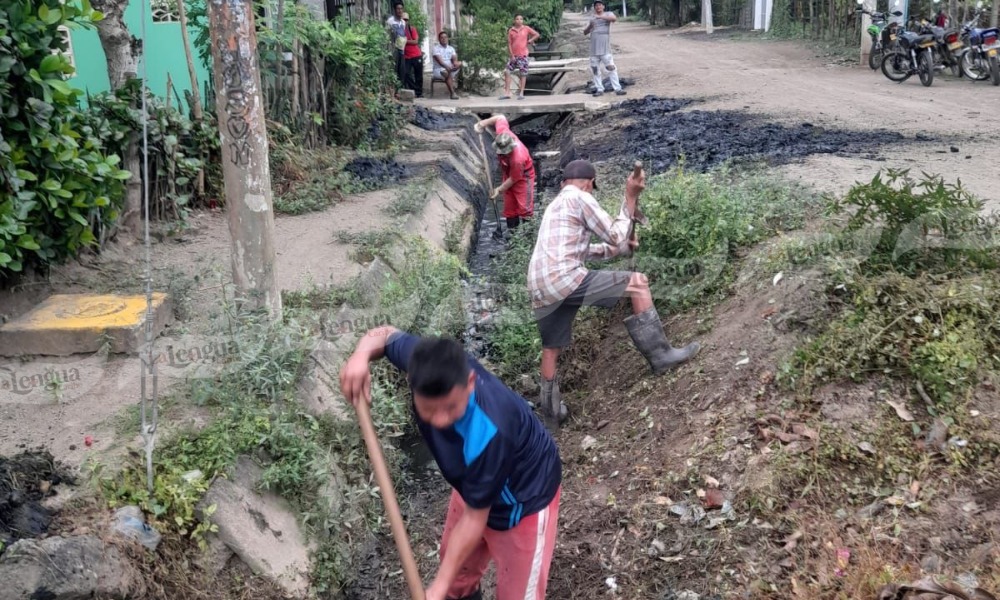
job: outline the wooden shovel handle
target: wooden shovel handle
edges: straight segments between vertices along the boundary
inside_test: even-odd
[[[425,600],[424,588],[410,544],[381,447],[371,418],[370,409],[366,400],[361,399],[356,406],[359,422],[384,505],[389,518],[392,532],[401,560],[406,581],[412,600]]]

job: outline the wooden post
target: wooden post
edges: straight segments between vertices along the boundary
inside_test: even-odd
[[[281,297],[274,278],[274,218],[267,136],[263,109],[252,0],[208,0],[208,11],[216,88],[216,102],[221,142],[226,204],[231,241],[231,253],[234,281],[247,307],[265,309],[273,319],[281,319]]]

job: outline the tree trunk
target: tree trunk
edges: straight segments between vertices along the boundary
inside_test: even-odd
[[[998,16],[1000,16],[1000,1],[996,0],[993,0],[991,8],[990,27],[998,27]]]
[[[201,121],[203,118],[203,113],[202,104],[197,76],[188,32],[186,12],[185,4],[185,0],[177,0],[179,22],[187,65],[191,86],[191,108],[193,121]]]
[[[713,24],[713,18],[711,0],[702,0],[703,7],[702,10],[702,18],[707,34],[712,34],[714,29]]]
[[[231,237],[231,254],[234,282],[241,293],[241,300],[249,309],[265,309],[273,320],[280,320],[282,311],[281,297],[275,282],[274,271],[275,252],[273,203],[266,132],[252,0],[208,0],[208,11],[216,88],[216,104],[221,139],[227,215]]]
[[[141,41],[132,36],[124,22],[124,13],[129,0],[91,0],[93,8],[103,13],[105,17],[96,23],[100,41],[105,54],[111,90],[118,90],[129,80],[136,77],[138,61],[141,50]],[[142,177],[147,176],[141,171],[140,140],[138,134],[132,133],[123,160],[124,169],[130,172],[131,176],[126,185],[126,199],[121,218],[122,227],[136,238],[140,238],[142,234],[141,220],[142,212]]]
[[[202,101],[189,36],[186,13],[185,0],[177,0],[179,22],[190,81],[191,88],[190,105],[192,120],[200,123],[203,119],[203,112]],[[198,172],[196,183],[196,191],[199,198],[205,197],[205,171],[203,166]],[[204,162],[206,156],[198,157]]]

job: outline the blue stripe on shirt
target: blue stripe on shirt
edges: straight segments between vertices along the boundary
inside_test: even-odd
[[[470,465],[480,456],[497,433],[497,427],[476,402],[475,391],[470,396],[465,414],[455,423],[454,428],[463,439],[463,454],[466,466]]]

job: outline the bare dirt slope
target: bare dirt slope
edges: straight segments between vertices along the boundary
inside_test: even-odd
[[[136,412],[123,412],[136,404],[139,398],[141,369],[138,356],[99,355],[58,358],[38,357],[26,363],[16,360],[0,360],[0,392],[15,402],[0,402],[0,456],[39,445],[45,446],[58,460],[73,467],[83,464],[91,454],[119,450],[132,443],[140,428]],[[191,348],[222,340],[217,326],[226,309],[223,287],[231,282],[228,224],[222,212],[201,212],[190,217],[188,232],[153,245],[151,255],[156,289],[169,290],[181,305],[177,307],[179,319],[157,343],[157,353],[163,353],[165,347]],[[308,290],[313,287],[346,283],[363,268],[349,256],[353,246],[335,241],[336,231],[379,231],[387,226],[383,210],[400,193],[396,188],[349,196],[326,211],[299,216],[278,216],[276,220],[276,273],[281,290]],[[143,285],[143,251],[141,246],[120,246],[109,249],[96,260],[55,267],[47,284],[26,287],[0,299],[0,312],[14,318],[50,293],[140,293]],[[187,376],[187,364],[176,367],[166,358],[159,367],[160,395]],[[53,390],[23,382],[50,369],[68,374],[62,390]],[[205,415],[169,413],[164,417],[174,426],[204,423]],[[88,436],[93,439],[90,448],[83,443]]]
[[[993,138],[1000,130],[990,108],[1000,103],[1000,88],[939,74],[931,88],[923,87],[914,79],[898,85],[864,66],[843,66],[806,42],[785,42],[742,39],[723,30],[710,36],[692,29],[664,30],[641,23],[618,21],[611,32],[621,76],[635,79],[627,97],[632,98],[652,94],[669,97],[704,99],[693,108],[705,110],[741,110],[792,123],[808,122],[821,126],[855,130],[890,129],[912,136],[924,133],[935,141],[883,149],[884,161],[815,156],[781,168],[784,173],[817,186],[822,191],[843,192],[855,181],[869,179],[878,169],[890,167],[938,173],[950,179],[958,179],[980,197],[999,207],[1000,197],[995,191]],[[582,37],[583,15],[565,14],[568,34]],[[574,75],[575,82],[585,82],[587,74]]]

